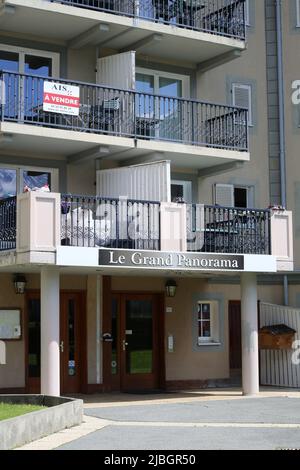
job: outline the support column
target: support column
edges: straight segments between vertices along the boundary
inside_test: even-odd
[[[60,308],[59,293],[60,289],[59,282],[59,272],[57,268],[42,268],[41,275],[41,393],[47,395],[56,396],[60,396],[60,351],[59,347],[60,343]]]
[[[259,393],[259,370],[258,347],[258,321],[257,298],[257,282],[255,273],[243,273],[241,276],[241,317],[242,339],[242,377],[243,395],[255,395]]]

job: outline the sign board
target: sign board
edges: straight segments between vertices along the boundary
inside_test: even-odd
[[[231,271],[243,271],[244,267],[244,257],[241,255],[219,255],[196,253],[177,253],[155,252],[124,250],[103,250],[99,249],[99,266],[139,267],[177,269],[182,269],[210,271],[218,270]]]
[[[45,81],[44,83],[43,106],[43,111],[75,116],[79,116],[80,102],[80,87],[61,83]]]
[[[19,309],[0,309],[0,340],[17,340],[21,338],[21,313]]]
[[[89,267],[98,269],[103,267],[103,271],[112,272],[112,270],[116,270],[120,272],[123,270],[148,270],[154,272],[184,271],[196,274],[200,272],[226,272],[230,273],[235,272],[273,273],[277,272],[277,266],[276,257],[271,255],[225,254],[219,254],[196,252],[172,252],[141,250],[109,248],[87,247],[57,246],[56,266]]]

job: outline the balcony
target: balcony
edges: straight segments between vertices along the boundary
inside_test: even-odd
[[[215,0],[211,1],[199,0],[187,0],[183,1],[179,0],[129,0],[125,1],[119,0],[49,0],[52,2],[98,11],[147,20],[153,22],[161,22],[165,24],[187,29],[191,29],[197,31],[203,31],[215,34],[238,39],[245,40],[244,0],[231,1],[223,0]]]
[[[16,210],[17,198],[15,197],[0,200],[0,251],[10,250],[14,250],[16,247]]]
[[[196,252],[201,251],[209,253],[223,253],[256,254],[267,255],[271,254],[271,210],[247,209],[201,205],[189,205],[187,213],[188,251]]]
[[[89,196],[61,195],[60,216],[60,244],[64,246],[93,248],[97,247],[157,251],[161,250],[161,203],[156,201],[148,201],[110,198]],[[196,204],[186,206],[186,233],[187,251],[195,252],[231,254],[250,254],[271,255],[271,210],[229,208]],[[16,234],[17,208],[16,197],[13,197],[0,201],[0,214],[1,218],[0,233],[0,251],[16,249]],[[35,192],[33,196],[49,199],[44,193]]]
[[[245,49],[245,23],[244,0],[78,0],[3,0],[1,30],[34,35],[46,38],[64,41],[69,48],[79,48],[89,45],[98,45],[117,50],[135,50],[142,54],[157,57],[184,61],[197,64]]]
[[[82,153],[92,151],[97,146],[102,146],[110,158],[124,158],[139,157],[153,152],[161,152],[177,166],[197,168],[207,168],[223,163],[249,160],[247,113],[246,109],[219,104],[147,94],[86,83],[47,79],[41,77],[8,72],[0,72],[0,83],[2,83],[2,99],[0,129],[4,136],[5,151],[20,152],[27,150],[30,155],[60,156],[66,158],[71,163],[79,158]],[[72,98],[62,94],[45,91],[52,87],[57,89],[65,86],[69,91],[75,89],[77,94],[74,105]],[[122,157],[122,150],[126,151]]]
[[[277,209],[271,210],[230,208],[197,204],[191,205],[154,201],[136,200],[89,196],[67,195],[37,191],[33,191],[0,201],[0,267],[52,264],[64,267],[91,268],[136,268],[140,266],[170,271],[181,269],[207,271],[222,270],[229,266],[230,270],[256,272],[264,272],[289,271],[293,270],[293,242],[292,213]]]
[[[61,236],[63,245],[81,247],[99,247],[142,250],[161,250],[161,208],[159,202],[134,200],[62,195],[62,203]],[[254,254],[271,255],[270,232],[271,211],[267,210],[227,208],[194,204],[186,206],[187,222],[187,251],[196,252],[231,254]]]

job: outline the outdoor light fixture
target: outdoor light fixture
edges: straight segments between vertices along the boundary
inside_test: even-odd
[[[168,280],[165,285],[166,295],[168,297],[175,297],[177,286],[175,280]]]
[[[13,280],[16,294],[24,294],[27,281],[26,280],[25,276],[21,274],[15,274]]]

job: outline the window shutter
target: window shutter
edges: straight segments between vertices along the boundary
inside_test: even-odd
[[[297,22],[296,26],[299,27],[300,27],[300,0],[296,0],[296,12]]]
[[[215,204],[220,206],[227,207],[234,207],[234,186],[229,184],[216,184],[215,187]]]
[[[250,26],[250,0],[245,0],[245,7],[244,5],[245,11],[245,22],[246,26]]]
[[[251,125],[253,124],[252,119],[252,106],[251,87],[250,85],[238,84],[233,84],[232,89],[233,101],[233,105],[237,107],[246,108],[248,109],[248,124]]]

